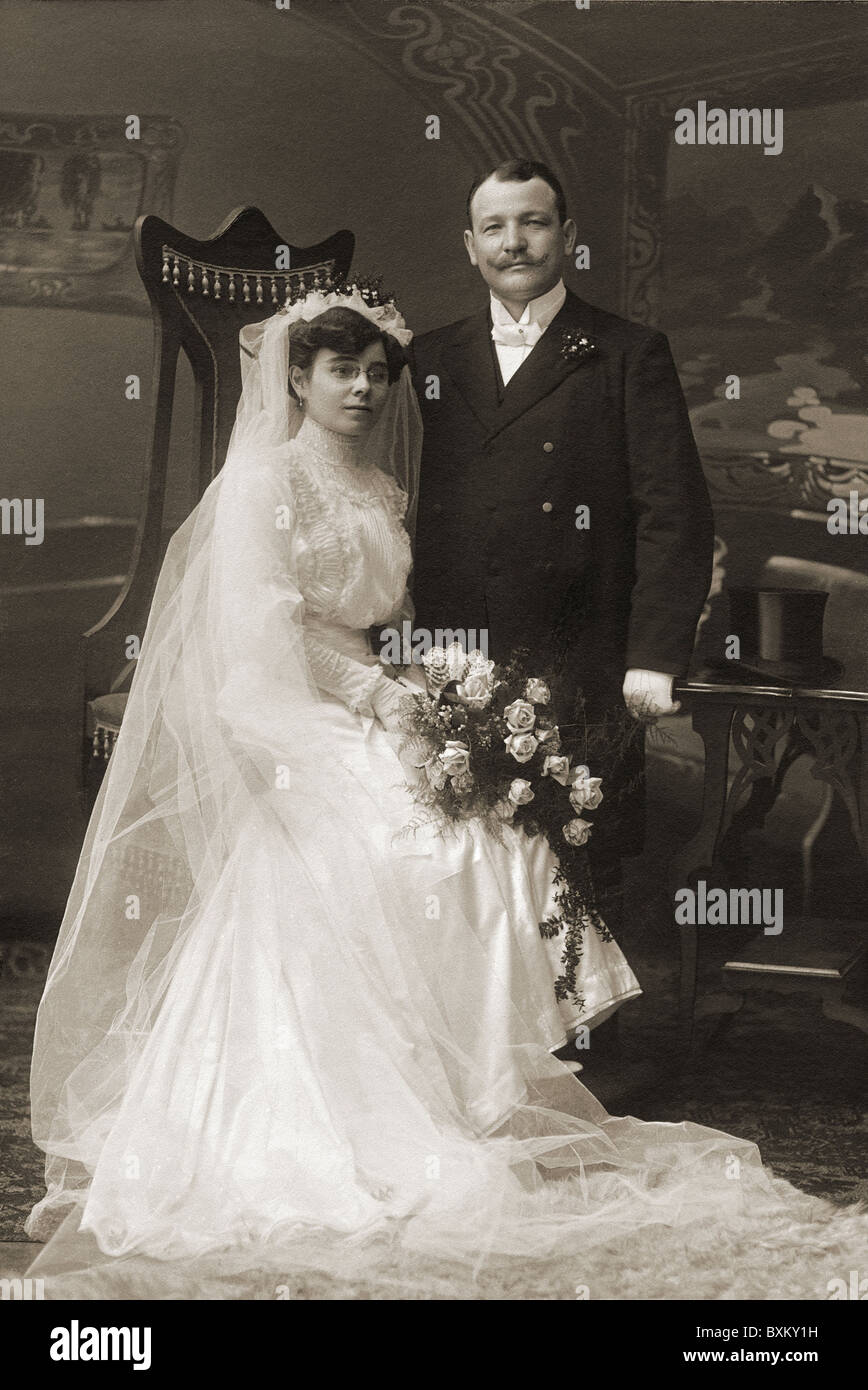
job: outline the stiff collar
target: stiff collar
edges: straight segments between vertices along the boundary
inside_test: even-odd
[[[545,331],[562,307],[566,298],[566,289],[562,278],[549,292],[528,302],[520,319],[516,321],[504,304],[491,292],[490,297],[491,316],[493,324],[502,324],[507,327],[517,324],[526,325],[532,323],[538,324],[541,333]]]

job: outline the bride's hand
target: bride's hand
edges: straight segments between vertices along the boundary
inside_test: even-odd
[[[388,740],[400,763],[407,783],[411,786],[424,784],[425,777],[424,764],[417,764],[414,760],[415,756],[412,740],[407,734],[387,731]]]
[[[396,679],[389,678],[385,669],[379,675],[370,698],[370,703],[376,717],[387,731],[392,732],[403,733],[403,715],[411,694],[406,687]]]
[[[403,728],[403,717],[410,694],[408,686],[397,680],[391,680],[385,674],[377,683],[371,698],[371,705],[378,720],[388,734],[390,743],[400,762],[407,781],[412,785],[420,781],[424,774],[413,761],[412,738]]]
[[[412,662],[407,665],[395,668],[395,679],[403,686],[412,693],[428,694],[427,680],[423,668],[419,665]]]

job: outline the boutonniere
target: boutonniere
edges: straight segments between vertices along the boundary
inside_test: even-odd
[[[564,330],[562,334],[561,357],[568,361],[582,361],[595,355],[598,351],[597,343],[587,334],[581,330]]]

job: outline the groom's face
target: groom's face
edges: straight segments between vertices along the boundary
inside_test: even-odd
[[[474,195],[471,207],[472,227],[464,232],[465,245],[472,264],[478,268],[494,295],[506,303],[525,303],[546,293],[557,283],[562,274],[564,256],[572,252],[577,231],[571,219],[560,224],[554,190],[539,176],[524,182],[498,180],[492,177],[481,184]]]

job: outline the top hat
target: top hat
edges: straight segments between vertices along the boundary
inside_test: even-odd
[[[740,671],[752,676],[760,675],[773,682],[788,685],[825,685],[842,675],[843,665],[823,652],[823,619],[829,592],[811,589],[731,587],[728,591],[730,610],[730,632],[740,639],[740,659],[723,663],[729,672]]]

